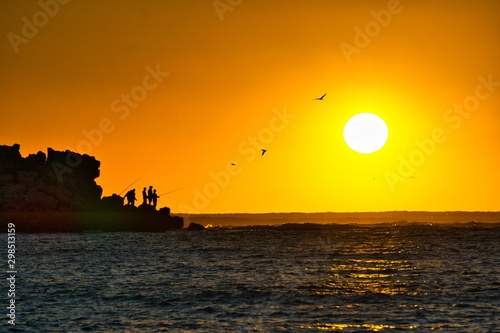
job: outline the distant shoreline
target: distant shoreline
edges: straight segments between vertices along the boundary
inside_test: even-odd
[[[192,222],[204,225],[221,226],[277,225],[288,223],[338,224],[353,224],[368,225],[388,223],[408,223],[453,224],[462,224],[471,222],[484,223],[500,223],[500,212],[469,212],[459,211],[437,212],[415,211],[391,211],[387,212],[350,212],[300,213],[235,213],[213,214],[188,214],[176,213],[176,215],[182,216],[187,223]]]

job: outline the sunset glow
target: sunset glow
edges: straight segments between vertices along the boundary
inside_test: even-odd
[[[465,210],[500,211],[500,158],[498,154],[500,147],[500,2],[486,0],[461,2],[447,1],[315,1],[311,2],[235,1],[225,7],[214,7],[213,1],[123,1],[89,2],[53,0],[56,5],[47,9],[36,1],[3,1],[0,5],[1,31],[0,94],[1,106],[0,145],[20,144],[23,156],[41,151],[69,149],[94,156],[101,162],[99,184],[107,195],[121,192],[130,184],[142,176],[133,186],[139,191],[152,184],[160,194],[159,206],[170,206],[173,212],[223,213],[228,212],[292,212],[425,210],[430,211]],[[389,137],[377,133],[378,145],[350,149],[354,132],[343,132],[350,118],[361,113],[374,113],[386,123]]]

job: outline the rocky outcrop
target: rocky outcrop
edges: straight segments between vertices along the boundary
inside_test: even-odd
[[[72,152],[68,150],[64,151],[58,151],[48,148],[48,157],[42,151],[24,158],[20,155],[20,147],[17,143],[12,146],[0,146],[0,211],[7,212],[51,211],[76,211],[91,210],[99,204],[103,189],[94,181],[99,175],[100,162],[93,157]]]
[[[78,232],[95,230],[108,231],[164,231],[170,229],[182,229],[184,224],[182,217],[170,216],[170,210],[167,206],[157,210],[152,205],[142,205],[138,207],[124,205],[124,198],[116,194],[101,199],[102,189],[94,180],[100,175],[100,162],[93,157],[69,151],[58,151],[48,148],[48,154],[41,152],[23,158],[20,153],[20,146],[16,144],[12,146],[0,146],[0,225],[16,221],[16,230],[23,232]]]

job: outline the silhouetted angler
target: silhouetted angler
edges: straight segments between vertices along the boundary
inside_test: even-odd
[[[144,187],[142,192],[143,200],[142,206],[143,205],[147,204],[147,198],[148,200],[147,191],[146,187]]]
[[[135,194],[135,189],[132,189],[126,193],[126,198],[128,202],[127,204],[130,205],[135,206],[135,201],[137,200]]]
[[[156,188],[153,192],[152,196],[152,200],[154,208],[156,208],[157,204],[157,200],[159,197],[156,192]]]
[[[148,194],[147,198],[148,200],[148,204],[151,205],[153,197],[153,186],[150,186],[148,190]]]

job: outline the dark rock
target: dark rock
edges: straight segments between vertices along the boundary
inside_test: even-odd
[[[99,177],[100,173],[99,169],[100,165],[100,161],[98,161],[93,157],[86,154],[82,155],[68,150],[64,151],[56,151],[51,148],[48,148],[48,155],[46,164],[52,167],[57,174],[64,180],[65,176],[70,173],[74,176],[91,179]]]
[[[104,211],[118,211],[122,209],[124,204],[124,198],[116,194],[112,194],[111,196],[103,197],[99,206],[99,210]]]
[[[15,144],[12,146],[0,145],[0,174],[11,174],[17,170],[21,165],[23,161],[22,157],[20,153],[20,144]]]
[[[187,229],[190,230],[205,230],[205,227],[203,225],[195,223],[190,223],[190,224]]]
[[[26,170],[32,170],[36,169],[45,165],[46,159],[46,154],[40,151],[36,154],[31,154],[25,159],[21,169]]]
[[[182,229],[184,225],[184,222],[182,217],[178,216],[173,216],[170,221],[169,224],[169,229]]]
[[[144,212],[156,212],[156,208],[151,205],[149,205],[145,203],[141,204],[138,208],[140,210]]]
[[[170,215],[170,208],[168,207],[163,207],[159,209],[159,212],[163,214]]]
[[[93,157],[82,155],[68,151],[58,152],[48,147],[48,158],[42,151],[24,158],[20,155],[20,146],[16,144],[12,146],[0,146],[0,196],[0,211],[80,211],[92,209],[99,205],[102,192],[102,188],[96,184],[94,179],[99,176],[99,170],[100,162]]]

